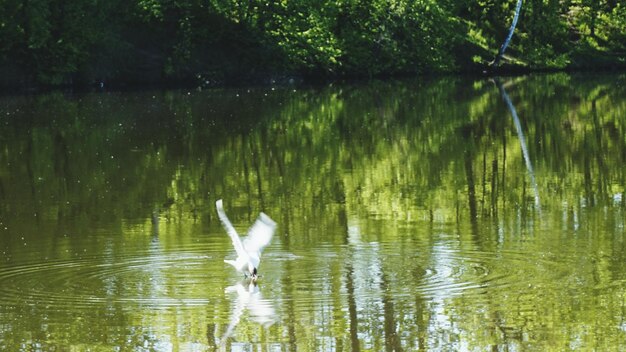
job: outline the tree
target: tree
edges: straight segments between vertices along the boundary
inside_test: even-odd
[[[517,3],[514,16],[510,27],[509,32],[498,52],[496,56],[490,65],[494,67],[494,68],[498,66],[501,59],[513,35],[518,20],[522,5],[522,0],[518,0]]]

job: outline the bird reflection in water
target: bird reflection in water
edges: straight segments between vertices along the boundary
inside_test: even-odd
[[[263,298],[258,285],[254,280],[245,280],[237,284],[226,288],[225,292],[229,294],[236,294],[228,328],[220,340],[220,347],[225,347],[227,341],[231,336],[239,323],[245,311],[248,310],[248,319],[253,322],[261,325],[266,328],[274,324],[277,318],[273,304],[268,300]]]

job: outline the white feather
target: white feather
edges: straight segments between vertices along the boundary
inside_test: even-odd
[[[264,213],[262,211],[253,225],[249,230],[247,236],[243,242],[243,247],[248,254],[253,253],[261,253],[265,247],[269,244],[276,228],[276,223],[268,216]]]

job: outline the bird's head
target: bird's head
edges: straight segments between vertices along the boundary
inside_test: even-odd
[[[257,270],[258,269],[251,264],[248,265],[248,270],[250,274],[250,278],[254,281],[256,281],[258,277]]]

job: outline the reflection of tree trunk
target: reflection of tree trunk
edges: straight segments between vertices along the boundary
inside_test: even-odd
[[[418,346],[419,346],[426,350],[428,333],[430,325],[430,313],[432,312],[429,306],[432,300],[424,298],[421,293],[415,293],[415,317],[418,335],[417,334]],[[428,211],[430,215],[428,225],[425,229],[429,243],[428,248],[432,248],[436,231],[434,221],[432,214],[432,211]],[[417,283],[422,282],[429,276],[426,270],[418,266],[414,272],[413,280]],[[425,263],[430,262],[432,265],[432,260],[433,250],[423,252],[422,261]],[[460,227],[460,204],[459,198],[457,195],[457,227]]]
[[[466,152],[465,155],[465,160],[464,160],[467,184],[468,202],[469,211],[470,215],[471,233],[472,238],[476,244],[480,242],[478,227],[478,221],[477,204],[475,191],[475,187],[476,189],[474,175],[472,160],[474,155],[470,152]]]
[[[498,192],[499,192],[498,185],[498,161],[496,157],[492,162],[492,167],[491,190],[491,215],[496,218],[498,214],[497,210]]]
[[[486,188],[487,178],[488,173],[487,172],[487,149],[485,148],[483,152],[482,159],[482,166],[481,191],[480,208],[480,212],[481,214],[485,214],[485,204],[486,202],[485,197],[488,192]]]
[[[289,250],[291,247],[292,236],[290,234],[294,233],[290,219],[292,219],[294,215],[293,216],[292,210],[291,197],[285,197],[281,205],[282,214],[283,214],[282,218],[282,222],[279,233],[282,234],[282,240],[286,249]]]
[[[358,325],[357,308],[354,289],[354,269],[352,265],[352,259],[355,255],[354,251],[351,248],[345,261],[346,265],[346,287],[348,304],[349,322],[349,330],[351,346],[351,351],[356,352],[360,352],[360,343],[358,337]],[[346,202],[340,202],[341,207],[338,216],[340,224],[345,235],[343,244],[349,247],[349,234],[348,217],[346,207]],[[342,185],[339,189],[341,190],[343,198],[345,199],[345,189]]]
[[[494,81],[500,92],[502,97],[506,104],[513,119],[516,129],[525,164],[529,174],[532,188],[533,188],[535,204],[538,211],[541,211],[541,208],[539,194],[534,172],[530,158],[525,136],[516,110],[507,93],[504,87],[497,78]]]
[[[593,184],[591,173],[591,164],[590,159],[586,153],[583,158],[584,162],[583,163],[583,171],[585,195],[586,200],[589,206],[591,207],[595,206],[595,201],[593,193],[593,187],[592,182]]]
[[[297,343],[295,327],[296,321],[298,321],[295,312],[295,308],[293,299],[288,299],[285,303],[285,311],[287,316],[286,321],[289,322],[287,326],[287,331],[289,343],[289,351],[297,351]],[[285,269],[285,275],[283,275],[283,286],[288,290],[294,287],[292,279],[291,261],[287,261]],[[295,296],[291,293],[285,293],[284,296],[292,297]]]
[[[354,270],[350,260],[347,260],[346,277],[346,287],[347,293],[349,317],[349,329],[351,345],[351,350],[354,352],[360,351],[360,343],[358,337],[358,323],[356,303],[354,291]]]
[[[217,346],[216,343],[215,328],[215,324],[211,323],[210,323],[208,324],[207,325],[207,331],[206,335],[207,339],[207,344],[210,349],[211,347],[211,350],[215,350]]]
[[[402,351],[402,349],[398,335],[397,336],[394,306],[393,300],[390,296],[389,284],[387,280],[387,276],[383,272],[381,275],[381,290],[383,293],[383,310],[384,322],[385,344],[385,351]]]
[[[506,169],[507,155],[506,151],[507,146],[507,142],[505,130],[505,124],[502,124],[502,159],[503,157],[502,166],[502,173],[503,171],[501,182],[501,191],[503,195],[505,194],[506,186]],[[503,201],[503,212],[506,213],[505,208],[506,210],[506,199],[507,199],[504,195],[502,199]]]
[[[472,160],[472,156],[469,152],[465,154],[465,166],[466,176],[468,188],[468,201],[470,216],[470,220],[472,224],[472,228],[476,226],[477,212],[477,208],[475,192],[475,183],[473,169]]]
[[[253,197],[253,196],[251,192],[250,179],[250,171],[247,158],[244,154],[243,158],[243,166],[244,172],[245,186],[246,194],[249,195],[245,198],[247,198],[248,205],[247,203],[248,209],[252,209],[251,199],[252,201]],[[245,142],[241,143],[245,145]],[[241,149],[245,149],[245,147]]]
[[[283,154],[279,152],[275,146],[274,146],[270,148],[272,152],[271,155],[275,161],[280,179],[284,181],[285,174],[284,170],[285,166],[284,165]]]
[[[583,160],[583,166],[584,170],[583,174],[584,180],[585,197],[587,201],[589,206],[593,207],[596,203],[596,197],[593,188],[592,163],[592,158],[591,154],[594,154],[588,151],[594,150],[593,144],[595,143],[599,144],[601,142],[601,138],[597,140],[597,136],[589,136],[585,133],[585,142],[586,146],[585,150],[589,152],[584,153]],[[592,117],[594,125],[593,129],[597,131],[599,127],[597,123],[597,116],[595,112],[595,103],[596,102],[592,101]],[[596,139],[594,142],[594,137]]]
[[[608,168],[604,160],[606,154],[604,151],[604,145],[605,141],[602,133],[604,129],[601,125],[598,116],[596,100],[592,100],[591,112],[593,120],[595,136],[595,142],[598,152],[593,153],[598,166],[598,183],[596,193],[596,197],[600,197],[605,200],[609,197],[609,188],[607,182],[610,178]]]
[[[261,208],[264,208],[264,201],[262,187],[262,177],[260,169],[260,160],[261,156],[256,144],[251,141],[250,143],[252,158],[252,163],[256,173],[257,177],[257,190]]]
[[[429,301],[423,298],[421,294],[417,294],[416,297],[415,306],[416,322],[418,334],[417,338],[418,342],[418,346],[426,346],[427,342],[428,330],[430,317],[428,314],[430,311],[428,307]]]

